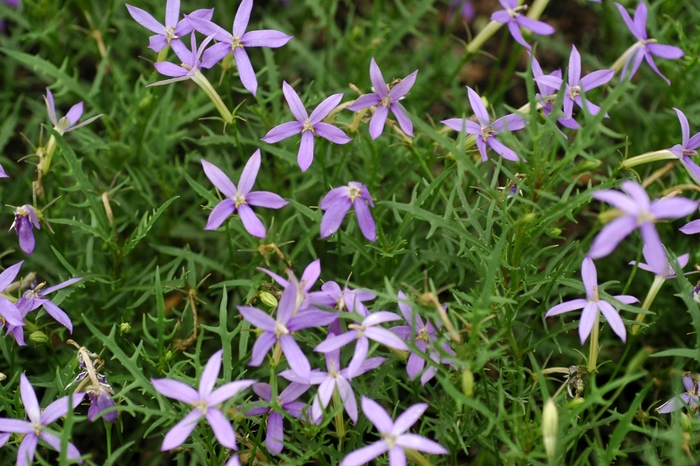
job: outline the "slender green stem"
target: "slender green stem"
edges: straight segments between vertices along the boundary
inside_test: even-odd
[[[645,310],[649,310],[658,292],[665,281],[665,278],[662,276],[656,275],[653,282],[641,307],[641,308]],[[637,335],[640,332],[641,328],[639,325],[634,325],[631,332],[633,335]],[[640,323],[643,323],[645,318],[646,314],[638,314],[635,320]]]
[[[51,135],[49,139],[45,148],[44,154],[44,158],[42,166],[42,174],[45,175],[49,173],[52,159],[54,153],[57,146],[57,143],[54,135]]]
[[[168,45],[159,51],[159,52],[156,59],[157,62],[162,62],[166,60],[170,49],[170,45],[168,43]]]
[[[590,348],[588,362],[588,373],[595,373],[597,369],[597,361],[599,350],[599,338],[600,320],[600,316],[598,312],[590,335]]]

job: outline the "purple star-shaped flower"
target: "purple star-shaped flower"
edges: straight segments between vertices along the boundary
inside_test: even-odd
[[[24,374],[20,374],[20,394],[29,421],[14,419],[0,418],[0,432],[8,433],[6,437],[2,436],[5,441],[9,438],[9,433],[16,433],[24,436],[20,444],[17,455],[17,466],[27,466],[33,462],[36,448],[40,438],[56,451],[61,452],[61,436],[46,430],[47,426],[68,413],[69,408],[78,406],[84,397],[84,393],[75,394],[60,398],[47,406],[42,412],[32,385]],[[66,458],[74,460],[80,458],[80,453],[70,441],[67,445]]]
[[[665,59],[678,59],[684,56],[683,50],[675,46],[658,44],[656,39],[648,39],[646,31],[646,26],[648,10],[646,4],[641,0],[635,10],[634,21],[630,16],[625,7],[615,1],[615,3],[622,17],[630,31],[639,41],[627,52],[629,54],[621,72],[621,81],[627,76],[631,79],[639,68],[643,59],[645,59],[651,68],[670,85],[670,81],[659,71],[653,60],[653,56],[657,56]]]
[[[343,219],[351,207],[355,207],[355,211],[361,231],[364,237],[372,242],[376,242],[376,226],[369,209],[367,202],[372,208],[374,205],[371,196],[366,186],[358,182],[350,181],[348,185],[335,188],[328,192],[321,201],[319,208],[326,211],[322,217],[321,226],[321,238],[325,238],[337,231],[341,224]]]
[[[398,296],[399,300],[398,304],[401,312],[405,319],[409,324],[408,326],[397,326],[390,329],[405,340],[409,340],[413,339],[415,344],[422,353],[427,353],[429,349],[429,357],[437,364],[441,362],[447,364],[455,365],[451,361],[442,359],[439,352],[433,347],[437,341],[437,332],[434,326],[428,320],[424,323],[421,317],[413,310],[412,306],[407,304],[408,299],[402,291],[399,291]],[[413,379],[422,372],[425,366],[425,359],[412,351],[407,362],[407,373],[410,379]],[[421,384],[424,385],[436,375],[438,369],[436,365],[431,365],[421,376]],[[442,348],[447,354],[456,355],[447,343],[442,343]],[[438,329],[441,329],[441,324],[437,321]]]
[[[530,55],[531,59],[531,68],[537,85],[540,92],[536,96],[540,101],[544,115],[549,116],[554,110],[554,100],[556,100],[556,96],[559,89],[557,88],[551,87],[536,80],[537,77],[545,76],[539,63],[533,55]],[[574,118],[558,117],[557,120],[562,126],[576,130],[580,128],[580,127]],[[562,79],[561,78],[561,70],[556,70],[549,75]]]
[[[583,108],[584,104],[581,96],[582,92],[586,93],[593,89],[609,82],[614,75],[615,70],[601,70],[595,71],[581,78],[581,62],[580,55],[575,46],[572,45],[572,51],[570,56],[568,72],[568,80],[565,90],[566,94],[564,98],[563,109],[566,118],[571,118],[573,113],[573,105],[574,103]],[[536,82],[541,83],[559,90],[563,83],[562,78],[550,75],[535,78]],[[585,104],[588,110],[593,115],[597,115],[601,108],[587,100]]]
[[[0,315],[8,325],[19,327],[25,325],[23,318],[20,312],[14,304],[4,297],[0,296]],[[4,270],[0,275],[0,293],[7,289],[9,285],[13,282],[20,270],[23,261],[20,262]]]
[[[210,357],[202,373],[198,391],[181,381],[166,379],[150,379],[154,387],[159,393],[167,397],[175,399],[192,406],[193,410],[178,423],[166,434],[161,449],[163,451],[174,449],[182,444],[189,436],[201,418],[205,416],[219,443],[225,447],[236,450],[235,434],[230,422],[218,406],[255,383],[255,380],[240,380],[227,383],[214,390],[214,386],[221,367],[223,350],[219,350]]]
[[[355,394],[350,383],[351,379],[348,368],[341,369],[340,350],[336,349],[325,353],[326,359],[327,372],[315,370],[311,372],[310,382],[314,385],[319,385],[318,392],[313,402],[312,413],[313,419],[317,422],[323,418],[323,408],[327,407],[336,389],[346,412],[355,425],[357,423],[358,413]],[[373,357],[364,361],[355,375],[359,376],[380,366],[387,359],[382,357]],[[279,375],[292,382],[298,381],[298,376],[292,371],[282,371]],[[328,338],[334,337],[333,333],[329,331]]]
[[[33,232],[33,227],[41,229],[35,209],[30,205],[22,205],[24,206],[17,207],[14,212],[15,217],[14,221],[9,230],[10,232],[14,229],[19,239],[20,248],[27,254],[31,255],[35,246],[35,240]]]
[[[487,145],[507,160],[518,161],[521,160],[515,152],[501,143],[495,136],[506,131],[513,131],[522,129],[527,125],[527,121],[520,116],[515,114],[510,114],[500,118],[491,123],[489,115],[487,110],[481,99],[473,89],[467,86],[468,95],[471,106],[478,120],[478,124],[470,119],[454,118],[442,121],[440,122],[457,131],[462,131],[476,136],[476,144],[479,150],[483,162],[488,161],[487,150]]]
[[[376,294],[369,291],[359,289],[352,290],[346,286],[343,290],[335,281],[328,281],[323,284],[320,292],[315,292],[311,293],[312,299],[317,296],[322,299],[327,299],[331,302],[325,305],[340,311],[355,312],[366,318],[370,313],[363,301],[372,300],[376,298]],[[337,334],[343,333],[339,319],[329,324],[328,331]]]
[[[213,40],[213,36],[209,36],[202,41],[201,45],[197,48],[195,33],[191,33],[191,50],[187,48],[184,44],[180,47],[174,49],[178,57],[182,64],[178,65],[167,61],[157,62],[153,64],[159,73],[172,78],[149,84],[145,87],[157,86],[190,79],[196,79],[200,70],[210,68],[216,63],[206,60],[202,61],[201,58],[207,45]]]
[[[402,413],[394,423],[384,408],[372,399],[363,396],[361,401],[363,412],[380,433],[382,439],[374,443],[354,451],[349,454],[341,461],[340,466],[362,466],[368,464],[373,459],[385,452],[389,452],[389,466],[405,466],[407,462],[404,448],[432,454],[446,454],[450,452],[437,442],[415,434],[405,432],[419,420],[428,407],[427,403],[420,403],[412,406]]]
[[[367,316],[360,324],[354,323],[348,325],[349,331],[339,335],[328,338],[316,346],[313,350],[318,352],[327,353],[338,349],[353,341],[357,340],[353,357],[349,364],[347,373],[350,378],[355,377],[360,371],[362,364],[365,360],[369,349],[369,341],[370,339],[393,349],[408,351],[408,347],[402,339],[394,333],[377,325],[402,319],[399,315],[386,311],[379,311]]]
[[[315,310],[310,310],[294,315],[294,311],[297,307],[298,287],[296,283],[292,282],[284,290],[277,309],[277,319],[273,318],[262,310],[249,306],[236,306],[244,319],[263,331],[258,337],[253,347],[250,366],[259,366],[270,349],[278,342],[291,369],[300,376],[301,380],[305,381],[309,380],[311,368],[308,359],[299,347],[291,333],[303,329],[327,325],[336,318],[336,314]]]
[[[52,94],[49,88],[46,88],[47,94],[44,98],[49,118],[55,129],[58,133],[62,135],[66,132],[72,131],[89,124],[104,115],[102,114],[96,115],[78,124],[77,124],[84,111],[84,106],[82,101],[72,106],[64,117],[58,119],[56,113],[54,99]]]
[[[255,96],[258,84],[257,79],[249,58],[245,49],[249,47],[262,47],[277,48],[286,44],[293,37],[276,30],[262,30],[246,32],[254,0],[243,0],[240,5],[235,16],[231,33],[211,22],[190,16],[186,16],[196,30],[208,36],[214,34],[218,43],[206,51],[204,55],[204,62],[216,63],[230,53],[233,52],[241,80],[245,88]]]
[[[186,19],[179,20],[180,14],[180,0],[167,0],[166,6],[165,25],[161,24],[149,13],[141,9],[128,4],[125,5],[133,19],[142,26],[157,34],[149,37],[149,48],[156,52],[158,52],[170,44],[175,52],[187,50],[180,38],[192,32],[193,28],[190,22]],[[188,16],[206,20],[210,20],[215,9],[201,9],[193,12]]]
[[[601,311],[614,332],[620,337],[623,343],[626,339],[626,328],[619,314],[611,303],[600,298],[598,289],[597,272],[593,260],[588,256],[583,259],[581,273],[587,299],[576,299],[559,304],[553,307],[545,314],[545,318],[576,310],[583,309],[579,326],[579,333],[582,345],[588,337]],[[638,302],[638,298],[628,295],[617,295],[613,298],[625,304],[630,304]]]
[[[316,306],[332,307],[333,301],[327,294],[320,292],[309,292],[319,278],[321,271],[320,259],[316,259],[307,266],[304,271],[299,281],[290,269],[286,270],[290,278],[290,281],[267,269],[260,267],[258,269],[264,272],[272,278],[278,284],[285,289],[291,286],[296,286],[297,290],[295,308],[292,313],[293,316],[300,312],[304,312],[310,310],[319,310]]]
[[[674,397],[655,409],[659,413],[669,413],[681,409],[685,406],[688,406],[692,412],[696,412],[698,407],[700,404],[699,384],[697,375],[695,378],[691,372],[685,372],[682,377],[683,384],[686,391]],[[698,416],[700,417],[700,412],[698,412]]]
[[[675,278],[675,272],[665,255],[663,258],[665,260],[658,260],[662,258],[655,256],[649,252],[649,247],[645,245],[643,248],[643,254],[647,263],[643,263],[635,261],[630,261],[628,265],[635,265],[640,269],[654,273],[655,275],[664,279],[670,279]],[[683,269],[689,262],[689,253],[687,253],[677,257],[676,262],[679,269]]]
[[[700,147],[700,131],[690,138],[690,130],[688,121],[685,115],[681,110],[674,108],[678,116],[681,125],[682,135],[682,142],[673,146],[668,150],[680,159],[696,183],[700,184],[700,167],[689,157],[698,155],[697,147]]]
[[[531,30],[532,32],[543,35],[552,35],[556,30],[551,26],[541,21],[532,19],[520,13],[520,10],[527,8],[526,6],[518,6],[518,0],[499,0],[499,3],[503,6],[505,10],[498,10],[491,15],[491,20],[503,24],[507,24],[510,31],[514,39],[526,49],[531,50],[531,46],[525,41],[520,30],[520,27]]]
[[[217,228],[233,213],[237,210],[243,224],[249,234],[263,239],[266,235],[266,229],[261,221],[252,210],[251,206],[264,207],[274,209],[278,209],[288,204],[288,202],[275,193],[264,191],[250,192],[257,177],[261,162],[261,154],[258,148],[247,162],[242,172],[239,182],[238,189],[221,169],[202,159],[202,164],[206,175],[216,188],[228,197],[216,205],[209,217],[205,230],[213,230]]]
[[[83,277],[76,277],[63,282],[59,284],[42,290],[45,282],[40,284],[32,290],[28,290],[24,294],[15,304],[23,320],[28,313],[43,306],[44,310],[59,323],[64,326],[72,333],[72,324],[71,320],[65,312],[45,296],[53,292],[66,287],[81,280]],[[9,324],[8,327],[8,332],[13,334],[19,345],[25,345],[22,327]]]
[[[593,198],[610,204],[620,210],[623,214],[603,227],[594,240],[588,255],[593,259],[605,257],[613,251],[622,240],[639,227],[643,242],[647,246],[650,257],[654,257],[654,261],[661,263],[666,257],[665,250],[654,224],[657,220],[681,218],[693,213],[699,207],[697,202],[681,197],[663,198],[651,202],[644,188],[634,181],[628,180],[621,183],[621,188],[624,193],[614,190],[602,190],[593,194]]]
[[[267,432],[265,441],[268,451],[272,455],[277,455],[283,450],[284,444],[283,414],[276,412],[270,407],[257,407],[245,412],[245,416],[268,414],[267,421]],[[277,402],[281,408],[294,418],[299,418],[303,415],[303,411],[306,403],[295,401],[308,390],[312,386],[307,383],[292,383],[280,393],[277,398]],[[272,403],[272,389],[270,385],[266,383],[257,383],[252,386],[253,391],[261,398],[268,403]]]
[[[412,123],[404,108],[399,102],[410,90],[413,86],[417,77],[418,69],[390,88],[383,77],[381,72],[373,57],[370,64],[370,77],[373,87],[374,93],[361,96],[347,109],[351,111],[358,111],[373,106],[378,107],[370,122],[370,135],[373,140],[381,135],[390,110],[396,118],[403,132],[409,136],[413,137],[413,128]]]
[[[269,131],[261,140],[270,144],[278,142],[300,133],[302,134],[300,147],[298,153],[298,163],[303,173],[307,170],[313,161],[314,137],[317,135],[337,144],[346,144],[352,140],[344,132],[332,125],[321,121],[339,104],[342,97],[342,93],[332,95],[323,101],[309,116],[306,111],[298,95],[290,85],[285,82],[283,84],[283,92],[292,113],[297,121],[284,123],[277,126]]]

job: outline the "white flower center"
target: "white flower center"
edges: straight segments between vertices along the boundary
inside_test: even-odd
[[[175,26],[171,26],[165,30],[166,41],[170,44],[172,40],[178,39],[180,37],[175,34]]]
[[[247,202],[244,195],[242,193],[238,192],[235,197],[235,206],[237,209],[240,205],[244,204],[247,204]]]
[[[380,105],[389,108],[391,103],[391,98],[389,94],[388,94],[382,98],[380,102]]]
[[[32,423],[32,428],[35,434],[35,435],[39,436],[44,428],[44,426],[39,422],[34,422],[36,423]]]
[[[315,134],[315,131],[312,123],[310,119],[307,118],[304,122],[303,125],[302,129],[302,133],[310,131]]]
[[[355,186],[349,186],[348,194],[348,198],[349,196],[351,202],[354,202],[355,199],[361,196],[361,190],[359,187]]]
[[[485,141],[490,137],[494,136],[496,134],[494,130],[491,126],[486,126],[481,128],[482,137]]]
[[[237,36],[234,36],[232,40],[231,45],[232,51],[236,49],[237,48],[244,48],[244,47],[241,41],[241,38]]]
[[[208,406],[206,400],[199,400],[192,403],[192,407],[199,409],[205,415],[206,415]]]
[[[280,322],[276,321],[275,326],[275,330],[276,336],[278,340],[281,335],[289,334],[290,333],[286,326]]]
[[[573,86],[569,87],[569,94],[571,99],[573,100],[581,94],[581,87],[579,86]]]
[[[357,333],[357,338],[358,338],[362,337],[365,327],[362,325],[353,323],[348,325],[348,328],[352,330],[356,330],[358,334]]]

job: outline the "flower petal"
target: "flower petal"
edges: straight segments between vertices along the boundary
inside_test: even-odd
[[[323,120],[332,110],[336,108],[342,99],[344,93],[338,93],[330,96],[322,101],[315,109],[311,114],[309,118],[312,125],[316,126],[315,125]]]
[[[361,398],[362,411],[377,429],[381,433],[391,433],[393,429],[394,423],[384,408],[375,401],[363,395]]]
[[[364,332],[365,336],[392,349],[408,351],[408,347],[402,339],[392,332],[386,329],[379,327],[369,327]]]
[[[336,336],[329,337],[325,340],[317,345],[313,351],[325,353],[336,350],[341,347],[346,345],[358,338],[358,332],[355,330],[352,330]]]
[[[384,78],[373,56],[370,63],[370,79],[375,92],[379,97],[380,99],[386,96],[389,92],[388,87]]]
[[[230,198],[235,198],[238,191],[227,175],[220,169],[213,164],[203,159],[201,161],[206,176],[218,190]]]
[[[20,394],[27,416],[32,423],[40,423],[41,415],[40,408],[34,389],[26,376],[23,372],[20,376]]]
[[[415,434],[404,434],[396,439],[396,444],[404,448],[407,448],[433,454],[448,454],[449,451],[436,442]]]
[[[294,339],[290,334],[284,334],[279,337],[279,343],[290,367],[301,379],[308,382],[310,378],[311,367],[308,360]]]
[[[277,455],[283,450],[284,446],[283,418],[281,414],[272,412],[268,415],[266,440],[265,441],[268,452],[272,455]]]
[[[70,319],[66,313],[55,304],[47,299],[43,303],[44,310],[53,318],[59,323],[64,326],[69,330],[69,333],[72,333],[73,328],[72,323]]]
[[[241,204],[238,209],[239,215],[247,232],[253,236],[260,238],[266,238],[266,230],[264,225],[251,208],[246,204]]]
[[[358,419],[358,414],[357,403],[354,392],[350,383],[344,377],[336,377],[336,383],[340,397],[349,418],[356,424]]]
[[[210,394],[207,400],[207,405],[210,407],[218,405],[226,401],[235,396],[240,392],[252,386],[256,381],[245,379],[226,383],[215,390]]]
[[[166,27],[159,22],[149,13],[145,11],[140,8],[132,6],[133,5],[125,4],[130,14],[135,21],[142,26],[157,34],[164,34]]]
[[[161,447],[161,451],[171,450],[181,445],[190,435],[197,424],[199,419],[203,417],[203,412],[199,409],[195,408],[184,418],[173,427],[166,435]]]
[[[391,98],[392,104],[400,98],[405,96],[408,93],[415,83],[417,76],[418,70],[416,70],[404,78],[389,91],[389,94]]]
[[[86,393],[77,393],[75,394],[62,397],[48,405],[41,414],[40,419],[40,423],[46,426],[57,420],[58,418],[67,414],[69,408],[75,409],[82,401]]]
[[[331,235],[337,231],[352,204],[348,198],[343,197],[326,207],[326,211],[322,218],[320,229],[321,233],[320,237],[325,238]]]
[[[230,422],[219,409],[213,408],[207,408],[206,418],[210,425],[218,442],[225,447],[231,449],[237,449],[233,428]]]
[[[235,210],[235,201],[232,199],[225,199],[217,204],[211,212],[208,218],[207,224],[205,225],[204,230],[215,230],[220,227]]]
[[[337,144],[346,144],[352,140],[352,138],[348,137],[343,131],[332,125],[327,123],[320,122],[315,124],[314,129],[317,135]]]
[[[584,308],[581,317],[579,324],[579,332],[581,343],[582,345],[590,334],[592,330],[595,323],[597,317],[599,313],[598,306],[595,302],[588,302]]]
[[[354,205],[355,211],[361,232],[366,239],[372,242],[376,242],[376,225],[371,215],[369,208],[363,199],[359,198],[355,200]]]
[[[258,30],[256,31],[250,31],[243,35],[241,43],[246,47],[259,47],[278,48],[283,46],[290,41],[293,37],[286,34],[280,31],[274,30]]]
[[[302,172],[305,172],[310,166],[313,161],[314,152],[314,133],[310,131],[306,131],[302,133],[301,141],[299,149],[297,158],[298,164]]]
[[[339,466],[364,466],[370,463],[371,460],[388,451],[389,451],[389,444],[384,440],[380,440],[376,442],[351,452],[340,462]]]
[[[260,365],[271,348],[276,343],[277,339],[274,333],[268,332],[266,331],[258,337],[253,347],[251,360],[249,363],[250,366],[256,367]]]
[[[233,25],[232,30],[235,36],[241,37],[245,34],[248,24],[253,5],[253,0],[243,0],[239,6],[235,16]]]
[[[258,84],[256,76],[249,58],[247,54],[243,48],[236,48],[234,51],[234,56],[241,81],[244,87],[255,96],[256,94]]]
[[[297,121],[303,124],[309,117],[307,112],[301,100],[295,90],[285,81],[283,81],[283,93],[291,111]]]
[[[478,94],[474,91],[471,87],[467,86],[468,96],[472,109],[476,116],[482,128],[490,125],[490,117],[487,110]]]
[[[180,381],[168,379],[150,379],[156,391],[165,396],[189,404],[191,404],[199,400],[199,394],[194,388]]]
[[[245,320],[249,322],[257,328],[274,333],[276,330],[276,320],[266,313],[254,307],[246,306],[237,306],[237,308]]]
[[[586,299],[576,299],[574,300],[568,301],[554,306],[545,314],[545,318],[580,309],[584,308],[588,302]]]
[[[391,433],[395,436],[399,436],[406,432],[411,426],[413,426],[428,408],[428,403],[419,403],[410,407],[396,418]]]
[[[413,130],[413,126],[409,116],[406,112],[404,107],[398,102],[392,102],[390,109],[396,118],[403,132],[412,138],[414,135]]]
[[[623,342],[627,341],[626,340],[626,329],[624,324],[618,312],[607,302],[602,300],[598,302],[598,306],[603,315],[614,332],[616,334],[620,337]]]
[[[590,257],[586,256],[582,263],[581,273],[582,279],[584,286],[588,299],[592,300],[596,299],[598,283],[597,278],[597,271],[595,265],[593,261]]]
[[[376,139],[382,134],[385,123],[389,112],[389,108],[382,105],[379,105],[376,110],[370,121],[370,126],[369,130],[372,140]]]
[[[261,139],[262,141],[270,144],[278,142],[300,133],[302,132],[303,125],[297,121],[283,123],[273,128]]]
[[[625,215],[614,220],[606,225],[598,234],[595,238],[587,255],[593,259],[598,259],[609,255],[617,246],[621,241],[637,228],[636,217]]]
[[[28,466],[33,463],[36,448],[38,441],[38,437],[35,433],[31,433],[25,436],[22,441],[17,452],[17,466]]]
[[[211,356],[206,364],[204,369],[202,372],[199,384],[199,396],[203,399],[208,398],[212,391],[221,368],[223,349],[220,349]]]
[[[366,359],[367,354],[369,349],[369,341],[367,335],[363,335],[358,338],[354,353],[352,358],[348,366],[347,370],[348,378],[352,378],[356,376],[361,366]]]
[[[347,107],[348,110],[357,112],[357,111],[373,106],[378,106],[382,99],[375,93],[365,95],[361,96],[357,99],[351,105]]]
[[[246,201],[251,206],[263,207],[273,209],[279,209],[290,203],[277,194],[266,191],[257,191],[255,192],[251,192],[246,195]]]

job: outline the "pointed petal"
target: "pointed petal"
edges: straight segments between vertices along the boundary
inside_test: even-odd
[[[266,331],[258,337],[253,347],[251,360],[249,365],[255,367],[259,366],[263,361],[268,352],[277,341],[277,339],[274,333],[268,332]]]
[[[46,312],[52,317],[59,323],[64,326],[69,330],[69,333],[72,333],[73,328],[71,320],[65,312],[52,302],[48,300],[44,300],[43,306]]]
[[[515,21],[508,21],[507,24],[509,30],[514,40],[524,47],[528,50],[531,50],[532,47],[526,42],[520,30],[520,25]]]
[[[594,302],[588,302],[584,308],[581,317],[579,324],[579,332],[581,343],[582,345],[590,334],[595,323],[596,318],[599,312],[598,309],[598,305]]]
[[[689,124],[687,118],[683,112],[679,108],[673,108],[677,115],[681,126],[682,134],[682,146],[686,148],[690,135],[690,131]]]
[[[593,198],[600,201],[605,202],[622,211],[628,214],[636,216],[640,211],[638,204],[629,196],[615,190],[601,190],[592,194]]]
[[[497,133],[501,133],[505,131],[511,132],[522,129],[529,123],[519,115],[515,114],[509,114],[494,121],[492,127]]]
[[[261,163],[261,154],[260,149],[257,149],[247,162],[242,172],[239,182],[239,191],[246,196],[250,191],[255,183]]]
[[[583,91],[587,92],[608,82],[612,79],[615,73],[615,70],[599,70],[588,74],[580,80],[580,85]]]
[[[260,238],[266,238],[266,230],[264,225],[251,208],[246,204],[241,204],[238,209],[239,215],[247,232],[253,236]]]
[[[246,379],[226,383],[215,390],[208,396],[207,405],[210,407],[218,405],[226,401],[235,396],[240,392],[252,386],[255,382],[254,380],[244,380]]]
[[[413,126],[409,116],[406,112],[404,107],[398,102],[392,102],[390,109],[396,118],[401,128],[408,136],[413,137]]]
[[[21,443],[17,452],[17,466],[28,466],[33,463],[36,447],[38,442],[38,438],[36,434],[32,433],[24,438]]]
[[[388,451],[389,451],[389,444],[384,440],[380,440],[376,442],[353,451],[344,457],[344,459],[340,462],[339,466],[364,466],[370,464],[371,460]],[[392,462],[389,466],[395,466]]]
[[[309,118],[313,126],[322,121],[332,110],[336,108],[342,99],[344,93],[338,93],[330,96],[322,101],[311,114]]]
[[[218,408],[207,408],[206,418],[212,428],[215,436],[220,444],[229,449],[236,449],[235,435],[231,423]]]
[[[352,204],[348,198],[340,198],[325,209],[327,209],[322,218],[321,225],[321,238],[328,237],[337,231]]]
[[[384,408],[375,401],[365,396],[362,396],[361,401],[362,411],[377,429],[380,433],[389,433],[393,431],[394,423]]]
[[[328,406],[329,403],[336,386],[336,382],[341,380],[341,377],[336,378],[327,376],[327,377],[319,386],[317,396],[321,404],[324,408]]]
[[[595,265],[593,261],[590,257],[586,256],[582,263],[581,273],[582,279],[587,296],[589,299],[593,300],[596,295],[596,290],[598,286],[597,277],[597,271]]]
[[[545,314],[545,318],[580,309],[584,308],[588,302],[586,299],[575,299],[554,306]]]
[[[354,205],[355,211],[361,232],[366,239],[372,242],[376,242],[376,225],[371,215],[369,208],[363,199],[359,198],[355,200]]]
[[[683,384],[687,392],[692,393],[696,392],[695,391],[695,382],[692,377],[693,376],[689,373],[685,373],[682,377]]]
[[[298,164],[302,172],[305,172],[310,166],[313,161],[314,140],[314,136],[313,132],[309,131],[302,132],[301,143],[299,149],[297,158],[298,160]]]
[[[301,350],[292,336],[288,334],[280,336],[279,341],[283,352],[291,369],[304,381],[309,381],[311,369],[309,361]]]
[[[278,455],[284,448],[283,418],[281,414],[272,412],[268,417],[267,433],[265,442],[268,452],[272,455]]]
[[[223,349],[220,349],[210,357],[202,373],[199,384],[199,394],[202,400],[208,398],[212,391],[221,368]]]
[[[32,423],[40,423],[41,414],[40,412],[40,408],[34,389],[26,376],[23,372],[20,376],[20,394],[27,416]]]
[[[402,447],[420,451],[432,454],[448,454],[449,451],[436,442],[415,434],[404,434],[396,439],[396,444]]]
[[[0,432],[6,432],[24,434],[29,434],[34,432],[34,428],[31,422],[23,420],[6,418],[0,418]]]
[[[683,50],[677,47],[669,45],[660,44],[652,43],[647,44],[647,48],[651,53],[652,55],[660,57],[666,59],[677,59],[682,58],[685,54]]]
[[[55,111],[55,106],[53,96],[49,88],[47,86],[46,90],[47,94],[44,98],[47,108],[47,112],[49,116],[51,123],[55,125],[59,122],[58,121]]]
[[[297,121],[283,123],[273,128],[261,139],[262,141],[270,144],[275,143],[293,136],[302,132],[303,125]]]
[[[379,104],[376,111],[372,117],[370,121],[370,135],[373,140],[377,139],[382,133],[389,112],[389,108]]]
[[[217,204],[210,214],[207,223],[204,228],[204,230],[215,230],[222,225],[235,210],[235,201],[231,199],[225,199]]]
[[[687,235],[700,233],[700,220],[695,220],[688,223],[679,229],[682,232]]]
[[[276,30],[259,30],[247,32],[242,38],[242,44],[246,47],[259,47],[278,48],[283,46],[290,41],[294,37]]]
[[[378,95],[380,99],[384,97],[389,93],[387,85],[385,80],[373,56],[370,63],[370,79],[372,84],[374,88],[374,92]]]
[[[626,339],[626,329],[624,324],[618,312],[608,302],[600,300],[598,303],[599,308],[603,315],[614,332],[616,334],[620,337],[624,343]]]
[[[12,282],[16,277],[24,261],[21,261],[9,267],[3,271],[0,275],[0,291],[4,291]]]
[[[644,2],[640,1],[635,11],[634,20],[634,24],[636,29],[638,33],[643,34],[643,39],[647,39],[646,34],[647,12],[647,8]]]
[[[167,397],[172,398],[187,404],[191,404],[199,400],[199,394],[194,388],[180,381],[168,379],[150,379],[157,392]]]
[[[309,118],[308,114],[301,100],[295,90],[285,81],[283,81],[283,93],[291,111],[294,116],[299,122],[303,124],[305,120]]]
[[[245,34],[248,24],[253,5],[253,0],[243,0],[240,5],[236,13],[233,25],[232,31],[235,36],[241,37]]]
[[[352,140],[352,138],[348,137],[343,131],[332,125],[327,123],[320,122],[315,124],[314,129],[317,135],[337,144],[346,144]]]
[[[698,210],[698,202],[682,197],[674,197],[672,198],[664,198],[656,200],[652,202],[649,211],[658,219],[670,219],[681,218],[692,214]]]
[[[300,383],[292,383],[280,393],[278,398],[280,405],[284,406],[293,402],[309,390],[311,386],[310,384]]]
[[[472,109],[476,116],[482,128],[490,125],[490,118],[486,108],[478,94],[474,91],[471,87],[467,86],[468,96]]]
[[[69,126],[75,125],[83,114],[84,108],[83,102],[79,102],[79,103],[72,106],[67,113],[65,118],[67,118],[69,122]]]
[[[205,69],[209,69],[225,57],[231,53],[231,47],[229,43],[225,42],[220,42],[204,50],[202,57],[202,63],[201,67]]]
[[[454,118],[450,119],[441,121],[445,125],[456,131],[462,132],[466,132],[468,134],[481,135],[481,128],[476,122],[469,120],[461,118]]]
[[[273,209],[279,209],[290,203],[277,194],[265,191],[257,191],[246,194],[246,202],[251,206],[263,207]]]
[[[243,48],[236,48],[234,51],[234,56],[241,81],[244,87],[255,96],[256,94],[258,84],[256,76],[249,58],[247,54]]]
[[[356,424],[358,417],[358,412],[357,403],[354,392],[350,383],[344,377],[337,377],[336,382],[340,397],[349,418]]]
[[[41,414],[40,419],[40,423],[46,426],[57,420],[58,418],[67,414],[69,407],[75,409],[82,401],[86,393],[78,393],[62,397],[48,405]]]
[[[348,110],[353,111],[358,111],[367,108],[371,106],[378,106],[381,101],[381,99],[377,94],[374,93],[370,94],[364,95],[355,100],[353,104],[347,107]]]
[[[428,403],[418,403],[409,408],[396,418],[391,433],[396,436],[400,436],[418,421],[418,420],[428,408]]]
[[[581,64],[580,55],[575,46],[572,45],[572,50],[570,56],[568,74],[569,72],[568,81],[569,86],[575,86],[579,85],[581,72]]]
[[[367,354],[369,349],[369,341],[366,335],[364,335],[358,338],[354,353],[352,358],[348,366],[347,370],[348,378],[354,378],[358,373],[360,368],[366,359]]]
[[[423,371],[425,364],[424,359],[414,353],[411,353],[408,359],[406,370],[407,374],[412,381],[415,377]]]
[[[228,176],[220,169],[213,164],[203,159],[201,161],[204,172],[207,177],[217,189],[230,198],[235,198],[237,193],[237,189]]]
[[[390,348],[400,350],[409,351],[408,347],[402,339],[392,332],[386,329],[379,327],[372,327],[366,329],[364,333],[366,337],[382,344]]]
[[[266,402],[271,402],[272,398],[272,388],[269,384],[265,383],[253,383],[252,388],[253,392],[257,395],[263,400],[268,401]]]
[[[487,139],[488,145],[497,153],[507,160],[516,161],[520,161],[520,159],[516,152],[506,146],[493,136]]]
[[[166,435],[161,447],[161,451],[171,450],[181,445],[190,435],[197,424],[199,419],[203,417],[202,411],[196,408],[195,408],[184,418],[173,427]]]
[[[643,40],[646,39],[642,36],[644,30],[646,26],[644,23],[643,28],[641,33],[623,5],[616,2],[615,1],[615,5],[619,11],[625,23],[632,34],[639,40]]]
[[[149,13],[141,9],[128,4],[126,4],[127,9],[134,20],[142,26],[157,34],[164,34],[166,27],[159,22]]]
[[[389,92],[389,94],[391,97],[392,104],[400,98],[405,96],[408,93],[415,83],[417,76],[418,70],[416,70],[407,76],[392,88]]]
[[[246,306],[237,306],[237,308],[245,320],[249,322],[257,328],[274,333],[276,329],[276,320],[266,313],[254,307]]]
[[[384,311],[379,311],[371,314],[363,320],[363,326],[368,327],[377,325],[383,323],[394,321],[401,320],[401,317],[397,314],[392,312]]]
[[[317,345],[313,351],[325,353],[336,350],[348,344],[357,339],[358,332],[355,330],[351,330],[347,332],[336,336],[330,337],[325,340]]]
[[[519,25],[537,34],[544,35],[549,35],[554,34],[555,28],[548,24],[542,21],[532,19],[522,14],[517,17],[516,21]]]
[[[636,219],[631,216],[628,215],[618,218],[607,224],[598,234],[595,238],[587,255],[593,259],[598,259],[609,255],[617,246],[620,242],[637,228]]]
[[[166,7],[165,20],[165,24],[166,28],[176,26],[179,20],[180,12],[180,0],[167,0]]]

